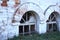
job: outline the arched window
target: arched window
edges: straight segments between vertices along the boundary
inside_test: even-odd
[[[53,12],[49,17],[49,19],[47,21],[47,31],[49,32],[53,31],[57,31],[57,27],[56,16],[56,12]]]
[[[29,12],[31,11],[27,12],[22,16],[20,23],[19,30],[20,35],[21,33],[24,34],[31,33],[35,32],[35,25],[36,21],[35,16],[33,13],[34,12]]]

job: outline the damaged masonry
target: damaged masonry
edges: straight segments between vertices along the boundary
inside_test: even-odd
[[[60,31],[60,1],[58,0],[52,1],[54,0],[50,0],[50,2],[48,2],[48,0],[43,1],[45,0],[36,0],[38,1],[34,0],[0,0],[0,40],[7,40],[8,38],[12,38],[12,37],[20,35],[18,34],[23,34],[24,35],[25,34],[38,33],[40,34],[48,32],[56,31]]]

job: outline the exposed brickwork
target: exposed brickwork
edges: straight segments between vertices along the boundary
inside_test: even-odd
[[[1,6],[9,6],[7,4],[7,0],[3,0],[3,3],[2,1]]]
[[[19,4],[20,3],[19,0],[15,0],[15,4]]]
[[[14,0],[15,2],[14,8],[15,7],[16,8],[20,3],[20,1],[18,0]]]

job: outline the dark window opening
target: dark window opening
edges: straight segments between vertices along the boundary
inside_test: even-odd
[[[24,28],[24,32],[29,32],[29,25],[25,25]]]
[[[56,17],[56,15],[54,11],[49,17],[49,19],[47,21],[47,32],[51,32],[58,31],[57,28]]]
[[[22,33],[23,31],[23,26],[19,26],[19,33]]]
[[[31,25],[31,31],[35,31],[35,25]]]
[[[22,34],[29,34],[34,32],[35,30],[35,23],[30,19],[33,17],[31,17],[32,15],[35,19],[35,14],[34,16],[33,12],[29,12],[31,11],[27,12],[22,16],[22,17],[20,21],[20,25],[23,25],[21,26],[23,27],[19,26],[19,33]],[[31,20],[32,22],[29,21]]]

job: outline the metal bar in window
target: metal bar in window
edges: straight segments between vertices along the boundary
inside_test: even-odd
[[[31,34],[31,28],[30,30],[31,26],[29,24],[29,34]]]
[[[51,19],[52,21],[54,19],[54,15]]]
[[[49,31],[49,24],[47,24],[47,31]]]
[[[50,22],[51,20],[51,15],[50,17]]]
[[[35,22],[34,26],[35,24],[34,32],[36,30],[36,26],[37,26]]]
[[[54,16],[55,18],[56,16],[53,12]]]
[[[24,24],[23,26],[23,37],[24,35]]]
[[[24,22],[25,22],[24,18],[22,18]]]
[[[52,25],[52,32],[53,30],[53,23]]]

